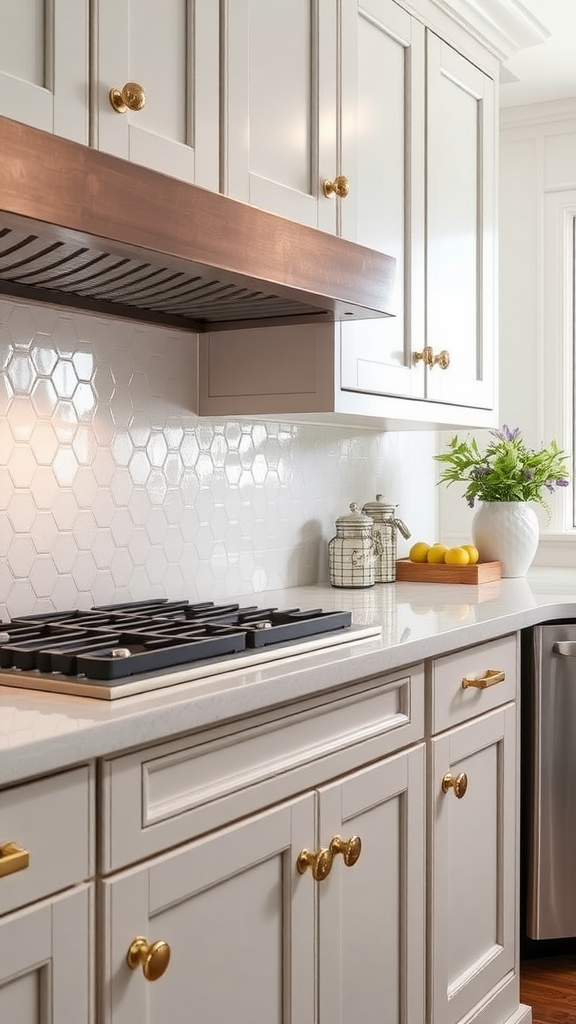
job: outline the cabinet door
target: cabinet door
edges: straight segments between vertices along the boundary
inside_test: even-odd
[[[213,189],[219,188],[218,154],[219,116],[219,5],[211,0],[98,0],[98,61],[94,86],[94,143],[99,149],[167,174]],[[110,102],[109,94],[112,87],[121,90],[126,82],[137,82],[145,91],[145,106],[139,110],[117,114]]]
[[[225,0],[225,32],[224,135],[225,141],[223,191],[230,196],[312,226],[335,232],[337,201],[324,197],[321,186],[323,178],[331,180],[341,171],[336,164],[336,3],[332,0],[291,0],[289,4],[272,3],[268,0]]]
[[[430,994],[432,1018],[436,1024],[456,1024],[484,999],[515,965],[515,926],[517,835],[517,812],[516,707],[508,705],[442,735],[432,741],[430,811],[431,848],[429,854],[432,917],[429,956],[431,967]],[[456,798],[454,788],[443,791],[442,780],[447,772],[454,778],[464,772],[467,778],[467,788],[462,798]]]
[[[424,396],[424,366],[412,362],[413,339],[421,348],[424,331],[424,250],[422,242],[424,227],[424,27],[392,0],[368,0],[359,5],[357,0],[348,0],[342,51],[342,166],[350,179],[350,195],[341,202],[342,234],[364,245],[387,253],[397,260],[393,319],[344,324],[341,328],[341,386],[344,390],[412,398]]]
[[[314,1024],[314,901],[310,899],[309,878],[296,872],[296,859],[302,847],[310,848],[314,840],[314,798],[310,795],[208,836],[103,883],[105,934],[102,1020],[108,1024],[189,1024],[191,1019],[213,1024],[236,1020],[284,1024],[289,1020],[303,1024]],[[149,942],[164,940],[171,947],[171,958],[164,976],[153,982],[146,981],[140,969],[131,970],[126,963],[126,953],[135,937],[146,936]]]
[[[335,834],[348,841],[354,834],[361,838],[362,850],[356,865],[346,867],[342,856],[336,856],[330,875],[319,886],[319,936],[320,1024],[345,1024],[356,1019],[364,1024],[396,1024],[400,1021],[415,1022],[424,1021],[424,875],[424,747],[418,747],[363,770],[319,791],[319,846],[326,846]]]
[[[49,3],[42,0],[2,0],[0,7],[0,114],[29,125],[86,144],[88,140],[88,0],[53,0]]]
[[[91,967],[93,962],[92,913],[92,891],[90,886],[83,886],[67,894],[36,904],[0,919],[0,1021],[18,1024],[90,1024],[93,1020],[93,986]]]
[[[494,300],[495,248],[495,111],[494,84],[491,79],[432,33],[427,32],[427,119],[426,342],[436,354],[444,350],[449,353],[450,365],[446,370],[437,365],[427,371],[426,398],[433,401],[490,409],[494,406],[494,376],[495,326]]]

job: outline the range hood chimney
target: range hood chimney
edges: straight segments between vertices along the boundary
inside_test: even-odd
[[[180,327],[199,332],[277,324],[296,324],[390,316],[395,266],[394,258],[201,188],[0,116],[0,294]]]

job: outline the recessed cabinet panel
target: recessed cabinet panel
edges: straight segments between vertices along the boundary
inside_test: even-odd
[[[250,1021],[283,1024],[287,1019],[303,1024],[314,1024],[314,917],[313,880],[296,872],[296,859],[301,848],[314,845],[314,798],[312,794],[276,808],[123,874],[104,884],[105,946],[103,965],[107,981],[102,1009],[102,1024],[164,1024],[189,1024],[191,1019],[207,1022]],[[130,970],[125,957],[132,940],[139,935],[168,943],[172,955],[165,973],[150,985],[140,967]]]
[[[2,0],[0,7],[0,114],[29,125],[83,143],[88,143],[88,0],[24,0]]]
[[[371,0],[360,7],[354,4],[357,51],[349,47],[343,59],[343,166],[351,168],[351,194],[341,205],[342,233],[358,242],[393,256],[396,260],[394,317],[378,323],[346,324],[341,326],[341,387],[372,394],[422,397],[424,365],[412,366],[410,337],[423,335],[423,246],[418,241],[417,226],[423,222],[424,184],[424,137],[423,104],[417,100],[423,94],[424,26],[390,0]]]
[[[333,179],[339,170],[336,166],[336,5],[333,0],[293,0],[288,4],[271,3],[267,0],[229,0],[225,3],[226,67],[225,77],[223,189],[228,195],[309,225],[334,232],[337,202],[324,196],[321,186],[323,178]]]
[[[215,189],[219,186],[218,151],[219,11],[213,0],[98,0],[98,52],[94,136],[97,148],[170,175]],[[145,103],[140,109],[127,109],[119,113],[110,105],[110,89],[122,90],[127,82],[135,82],[144,89]]]
[[[434,982],[431,994],[431,1013],[435,1024],[454,1024],[464,1018],[513,970],[515,961],[515,920],[517,804],[516,773],[516,707],[511,704],[480,717],[432,740],[430,786],[430,880],[433,911],[429,951]],[[454,781],[464,774],[467,784],[463,794],[454,785],[442,787],[447,772]]]
[[[94,956],[92,897],[92,886],[82,886],[65,895],[0,918],[0,1021],[12,1024],[90,1024],[93,1020],[92,964]]]
[[[429,400],[489,409],[494,405],[493,356],[495,344],[494,291],[495,240],[494,201],[495,172],[494,87],[492,80],[432,33],[427,33],[427,139],[426,306],[426,342],[436,355],[445,350],[449,356],[449,366],[433,365],[426,374],[426,396]]]

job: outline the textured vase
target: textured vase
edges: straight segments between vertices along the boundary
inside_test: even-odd
[[[482,561],[500,560],[502,577],[520,577],[526,574],[535,556],[539,539],[539,521],[535,512],[526,502],[484,502],[479,506],[472,523],[472,534],[474,544],[478,549]]]

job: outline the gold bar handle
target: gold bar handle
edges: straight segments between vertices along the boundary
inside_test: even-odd
[[[9,842],[4,844],[0,844],[0,878],[25,869],[29,866],[29,852],[13,842]]]
[[[487,670],[483,676],[474,678],[464,677],[461,684],[462,688],[470,688],[485,689],[501,682],[505,681],[505,672],[500,670]]]

